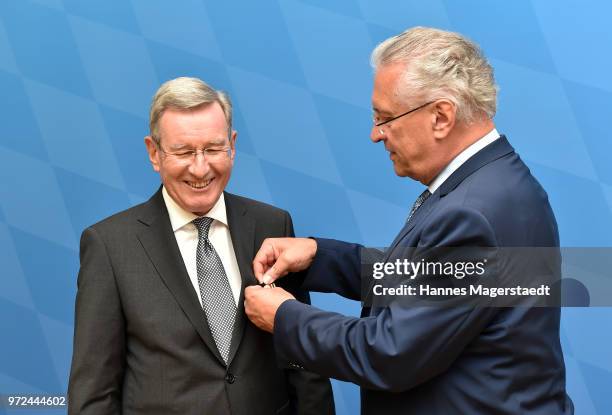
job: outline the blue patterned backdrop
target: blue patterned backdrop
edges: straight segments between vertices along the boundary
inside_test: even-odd
[[[428,25],[462,32],[481,44],[492,63],[501,89],[496,124],[509,138],[547,190],[557,216],[563,246],[612,246],[612,147],[608,123],[612,116],[612,27],[609,23],[612,5],[605,1],[398,1],[260,0],[256,1],[146,0],[0,0],[0,393],[65,393],[70,365],[79,237],[85,226],[148,198],[159,184],[147,160],[142,138],[147,134],[147,112],[151,96],[162,81],[182,75],[196,76],[230,93],[235,102],[238,155],[229,190],[289,209],[299,235],[319,235],[383,246],[393,239],[421,185],[396,177],[382,147],[369,142],[371,75],[369,53],[379,41],[412,25]],[[580,415],[612,414],[612,308],[563,309],[562,330],[568,389]],[[351,384],[333,382],[338,414],[358,414],[358,389]],[[329,295],[314,295],[315,305],[355,315],[360,305]]]

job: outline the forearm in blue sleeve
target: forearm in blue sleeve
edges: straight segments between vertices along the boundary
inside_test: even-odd
[[[395,305],[382,309],[376,316],[357,318],[320,310],[293,300],[287,300],[279,308],[275,317],[274,332],[274,343],[280,365],[291,363],[301,365],[307,370],[326,376],[354,383],[367,388],[395,392],[404,391],[428,380],[447,369],[470,341],[481,331],[494,313],[493,309],[470,309],[463,307],[441,309],[436,307],[402,308]]]
[[[360,245],[329,239],[317,238],[317,252],[312,264],[305,274],[303,282],[303,288],[310,291],[325,292],[332,292],[354,300],[360,300],[361,290],[361,280]]]

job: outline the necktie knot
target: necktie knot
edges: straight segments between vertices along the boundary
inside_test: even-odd
[[[199,238],[207,239],[208,235],[213,219],[214,218],[206,217],[199,217],[195,219],[194,218],[193,222],[196,227],[198,231]]]

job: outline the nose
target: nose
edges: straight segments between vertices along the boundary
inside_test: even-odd
[[[386,136],[383,128],[373,125],[372,128],[370,136],[371,139],[374,143],[378,143],[380,141],[384,141],[386,138]]]
[[[195,177],[199,178],[204,177],[210,168],[209,162],[207,161],[205,156],[203,152],[198,151],[195,155],[192,161],[189,166],[189,172]]]

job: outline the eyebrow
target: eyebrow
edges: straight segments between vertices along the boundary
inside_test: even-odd
[[[392,113],[388,111],[379,109],[373,106],[372,111],[378,114],[387,115],[391,115]]]
[[[217,139],[213,139],[204,145],[207,147],[210,146],[216,146],[224,144],[227,139],[225,138],[219,138]],[[192,147],[188,145],[183,143],[173,145],[169,146],[169,148],[174,150],[187,149],[192,149]]]
[[[225,144],[226,141],[228,141],[227,138],[220,138],[216,139],[212,139],[209,143],[208,141],[207,145],[220,145]]]

